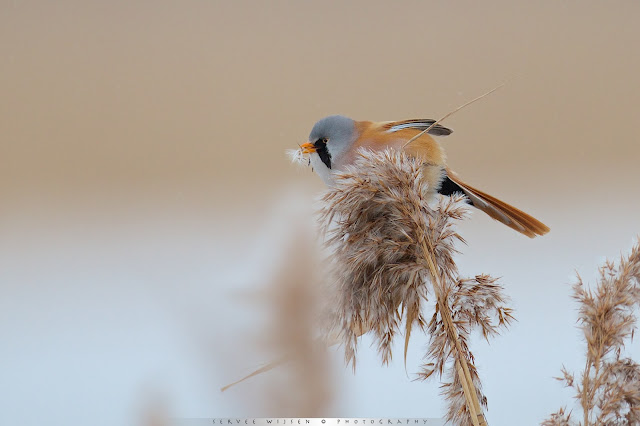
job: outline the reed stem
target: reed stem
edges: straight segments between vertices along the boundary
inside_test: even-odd
[[[477,391],[472,379],[459,339],[457,331],[453,323],[453,319],[451,313],[444,289],[441,283],[441,276],[433,259],[434,252],[429,241],[424,238],[422,240],[423,250],[431,273],[433,286],[437,301],[438,308],[446,330],[450,340],[454,343],[457,354],[456,359],[456,370],[462,385],[468,411],[474,426],[488,426],[481,407],[477,395]]]

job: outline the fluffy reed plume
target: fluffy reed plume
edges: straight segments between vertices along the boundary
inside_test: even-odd
[[[622,257],[618,266],[608,261],[599,270],[599,277],[596,290],[586,289],[580,277],[574,287],[574,298],[579,304],[579,320],[587,344],[586,363],[584,371],[578,377],[562,368],[563,377],[557,378],[575,391],[583,412],[582,422],[571,422],[570,413],[565,413],[562,409],[545,421],[542,425],[636,425],[640,424],[640,365],[631,359],[623,357],[624,343],[633,337],[637,320],[634,311],[640,303],[640,241],[632,250],[628,257]]]
[[[512,310],[504,305],[506,300],[501,287],[496,284],[496,279],[486,275],[479,275],[472,279],[457,279],[455,283],[446,287],[446,298],[451,310],[451,320],[457,334],[457,341],[450,334],[442,315],[438,310],[438,304],[429,325],[430,341],[428,352],[429,363],[425,364],[419,377],[427,380],[435,371],[441,376],[446,368],[447,354],[453,353],[455,371],[462,369],[466,376],[470,378],[477,391],[477,399],[486,409],[487,401],[481,391],[481,384],[468,343],[470,332],[473,328],[479,329],[486,340],[496,335],[501,327],[508,325],[513,319]],[[458,424],[465,424],[464,419],[468,417],[464,383],[459,381],[463,375],[448,371],[451,380],[443,385],[443,392],[449,403],[448,419],[453,420]],[[463,361],[467,359],[471,361],[465,366]]]
[[[468,343],[468,336],[472,329],[479,328],[487,339],[512,320],[511,310],[504,306],[505,297],[493,278],[483,275],[470,279],[460,279],[454,259],[457,242],[464,241],[454,229],[454,222],[466,217],[467,209],[463,196],[445,197],[433,208],[429,203],[434,201],[434,193],[422,176],[434,172],[433,168],[397,151],[388,150],[381,152],[361,151],[353,167],[335,174],[335,186],[324,195],[320,218],[332,249],[337,310],[334,325],[345,348],[346,359],[355,369],[357,341],[360,335],[372,330],[383,364],[392,359],[392,343],[404,320],[405,344],[405,363],[408,342],[414,325],[429,333],[431,338],[421,379],[427,379],[436,371],[441,378],[446,372],[450,380],[443,385],[443,392],[449,403],[448,420],[461,425],[487,424],[481,410],[486,403]],[[436,309],[428,322],[424,314],[424,305],[431,290],[436,298]]]

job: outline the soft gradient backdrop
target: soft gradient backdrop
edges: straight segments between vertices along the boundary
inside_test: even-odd
[[[452,168],[468,181],[540,218],[552,228],[549,235],[531,241],[478,213],[460,228],[468,243],[459,261],[463,274],[489,273],[501,277],[513,301],[518,322],[489,346],[479,338],[473,346],[488,399],[490,425],[535,424],[574,399],[554,379],[563,364],[575,372],[582,367],[583,351],[570,292],[575,270],[591,282],[601,261],[628,251],[640,231],[638,113],[640,106],[640,3],[634,1],[492,2],[405,2],[39,1],[1,0],[0,5],[0,263],[0,424],[151,424],[149,418],[289,415],[272,411],[261,400],[269,374],[221,394],[218,389],[265,360],[250,350],[251,332],[261,320],[250,291],[269,282],[278,266],[288,264],[285,248],[312,210],[312,198],[324,188],[318,176],[290,164],[283,151],[304,141],[315,120],[338,112],[359,119],[437,118],[502,82],[507,86],[444,122],[456,132],[442,140]],[[365,336],[356,375],[342,365],[339,350],[332,353],[335,400],[326,410],[326,417],[437,417],[444,413],[437,382],[419,383],[407,379],[400,355],[390,368],[381,367]],[[426,341],[417,337],[411,344],[407,371],[417,372]],[[637,341],[628,349],[638,359],[640,351]]]

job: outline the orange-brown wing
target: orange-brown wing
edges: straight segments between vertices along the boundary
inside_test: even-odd
[[[480,209],[494,219],[527,236],[531,238],[548,233],[550,228],[538,220],[524,212],[498,199],[475,188],[464,182],[453,172],[447,168],[447,174],[448,178],[461,188],[464,193],[468,196],[474,207]]]
[[[444,172],[446,164],[446,157],[444,151],[438,142],[429,135],[425,134],[415,140],[408,145],[406,143],[421,132],[419,129],[411,127],[397,129],[392,132],[388,132],[388,123],[378,123],[366,121],[355,122],[360,136],[355,144],[354,151],[360,148],[364,148],[371,149],[375,151],[388,148],[403,149],[408,155],[421,160],[425,164],[424,177],[429,187],[435,192],[439,188],[444,177]]]
[[[404,149],[406,153],[428,163],[444,166],[446,158],[443,150],[439,143],[428,134],[423,135],[406,146],[406,143],[421,132],[420,128],[413,127],[397,128],[390,132],[388,122],[377,122],[361,121],[356,123],[357,128],[360,136],[356,142],[355,147],[357,149],[362,147],[377,150],[388,148]]]

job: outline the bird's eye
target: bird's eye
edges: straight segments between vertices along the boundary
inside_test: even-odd
[[[316,149],[326,149],[327,141],[328,143],[328,138],[324,137],[317,139],[314,143],[314,144],[316,147]]]

